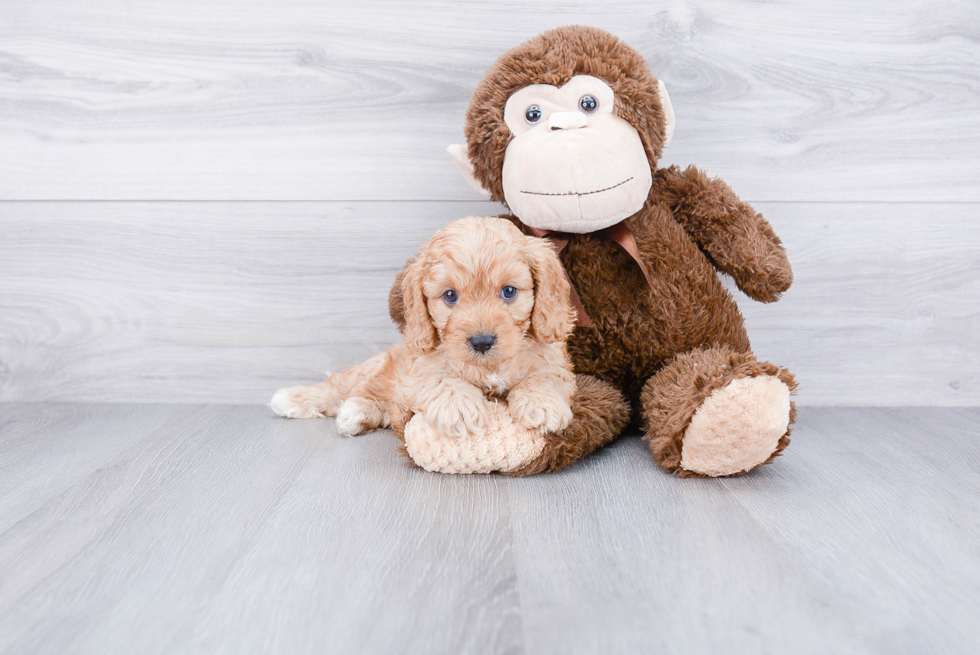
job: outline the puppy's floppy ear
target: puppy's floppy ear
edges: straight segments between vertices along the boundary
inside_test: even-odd
[[[404,334],[406,319],[405,321],[404,298],[402,288],[403,281],[407,268],[414,261],[414,257],[408,260],[402,270],[397,273],[389,293],[389,315],[400,333]]]
[[[565,341],[574,329],[576,313],[570,299],[570,285],[562,265],[550,242],[544,238],[526,237],[528,246],[529,260],[534,280],[534,305],[532,310],[530,331],[533,337],[539,341],[547,343],[555,343]]]
[[[401,276],[402,315],[404,322],[402,330],[409,352],[416,357],[436,349],[437,335],[429,314],[423,288],[425,268],[422,257],[419,256],[409,261]]]

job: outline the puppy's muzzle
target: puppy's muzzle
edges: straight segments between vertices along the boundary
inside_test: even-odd
[[[469,342],[470,346],[475,352],[483,354],[490,350],[495,343],[496,339],[495,335],[491,334],[480,334],[469,337]]]

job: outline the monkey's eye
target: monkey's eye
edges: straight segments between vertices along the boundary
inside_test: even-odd
[[[503,300],[509,302],[514,300],[517,296],[518,292],[517,288],[507,285],[509,286],[504,286],[501,290],[500,295]]]
[[[592,113],[596,111],[599,104],[597,99],[590,95],[584,95],[579,101],[579,107],[586,113]]]
[[[449,289],[443,293],[442,297],[444,301],[447,305],[451,306],[455,305],[458,301],[458,294],[455,290]]]
[[[525,114],[525,118],[527,123],[532,124],[537,123],[541,119],[542,115],[542,111],[540,107],[536,105],[530,105],[526,110]]]

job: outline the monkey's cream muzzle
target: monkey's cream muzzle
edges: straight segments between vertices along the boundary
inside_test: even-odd
[[[588,122],[581,127],[553,128],[546,124],[536,128],[511,141],[506,152],[502,175],[506,203],[523,223],[531,227],[568,232],[592,232],[612,225],[639,211],[645,202],[652,182],[650,167],[637,131],[626,121],[610,114],[586,117],[579,113]]]
[[[612,225],[642,209],[651,185],[650,167],[638,133],[629,123],[613,114],[614,94],[608,84],[592,76],[576,76],[560,88],[549,85],[531,85],[512,94],[505,107],[505,122],[514,136],[505,153],[502,178],[506,204],[529,227],[570,232],[592,232]]]

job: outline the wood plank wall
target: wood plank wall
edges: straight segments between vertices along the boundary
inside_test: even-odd
[[[503,207],[478,201],[444,154],[446,144],[462,141],[463,116],[471,92],[497,54],[542,30],[562,24],[586,23],[612,30],[640,50],[670,89],[679,125],[662,163],[696,164],[726,181],[764,212],[787,244],[797,281],[781,302],[763,307],[738,294],[757,353],[798,373],[801,405],[980,405],[980,2],[947,0],[787,2],[459,2],[191,1],[159,3],[110,1],[7,0],[0,5],[0,401],[265,402],[276,387],[315,379],[385,348],[396,335],[386,316],[386,288],[403,261],[437,227],[462,215],[499,213]]]

